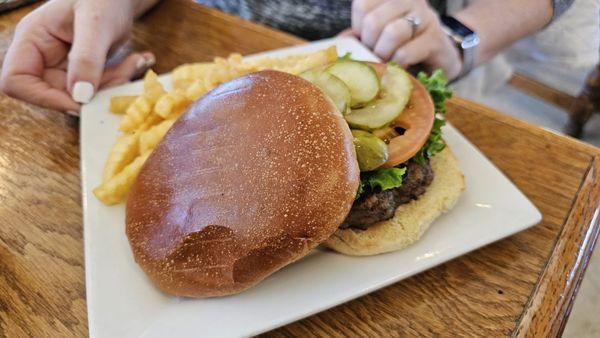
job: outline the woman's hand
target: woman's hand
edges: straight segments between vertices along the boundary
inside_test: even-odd
[[[384,60],[392,60],[404,67],[420,64],[430,71],[441,67],[448,79],[455,79],[459,74],[462,67],[462,61],[458,50],[444,32],[437,13],[429,7],[426,0],[354,0],[352,6],[352,30],[355,36],[359,37],[362,43],[374,51],[374,53]],[[418,21],[418,25],[414,29],[410,21],[411,18]]]
[[[5,57],[0,78],[0,89],[9,95],[35,104],[63,111],[78,111],[80,107],[79,103],[87,103],[99,88],[127,82],[133,77],[140,74],[154,63],[154,57],[150,52],[132,54],[124,58],[119,64],[106,66],[107,58],[110,52],[116,50],[126,39],[130,31],[134,17],[140,9],[142,0],[51,0],[28,15],[17,25],[14,37]]]

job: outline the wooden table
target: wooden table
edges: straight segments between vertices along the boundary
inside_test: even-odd
[[[366,296],[271,332],[268,336],[382,336],[408,334],[413,335],[505,335],[528,336],[556,335],[562,332],[600,228],[597,217],[600,197],[598,149],[503,115],[490,109],[459,98],[453,98],[449,105],[448,119],[502,170],[535,204],[543,214],[542,222],[531,229]],[[0,95],[0,336],[86,336],[87,330],[82,237],[78,120],[62,114],[34,106]],[[134,48],[151,50],[158,55],[157,71],[164,72],[183,62],[206,60],[232,52],[251,53],[301,43],[300,39],[237,19],[183,0],[165,0],[135,25],[133,39]],[[30,7],[0,17],[0,46],[3,56],[16,22]]]

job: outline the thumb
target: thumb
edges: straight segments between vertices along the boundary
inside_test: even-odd
[[[73,40],[69,56],[67,74],[67,87],[70,91],[73,100],[80,103],[86,103],[90,101],[99,87],[109,50],[111,46],[116,39],[114,19],[110,17],[109,13],[93,6],[94,2],[87,2],[75,9],[74,25],[73,30]]]

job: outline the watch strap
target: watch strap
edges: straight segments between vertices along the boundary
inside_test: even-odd
[[[447,15],[441,15],[440,19],[444,27],[444,30],[448,36],[455,44],[460,53],[462,60],[462,67],[458,77],[463,77],[471,71],[475,64],[475,59],[476,47],[479,43],[479,38],[475,32],[455,18]]]

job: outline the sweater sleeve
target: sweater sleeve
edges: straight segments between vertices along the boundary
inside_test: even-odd
[[[553,10],[553,14],[552,21],[553,21],[563,14],[572,4],[575,0],[552,0]]]

